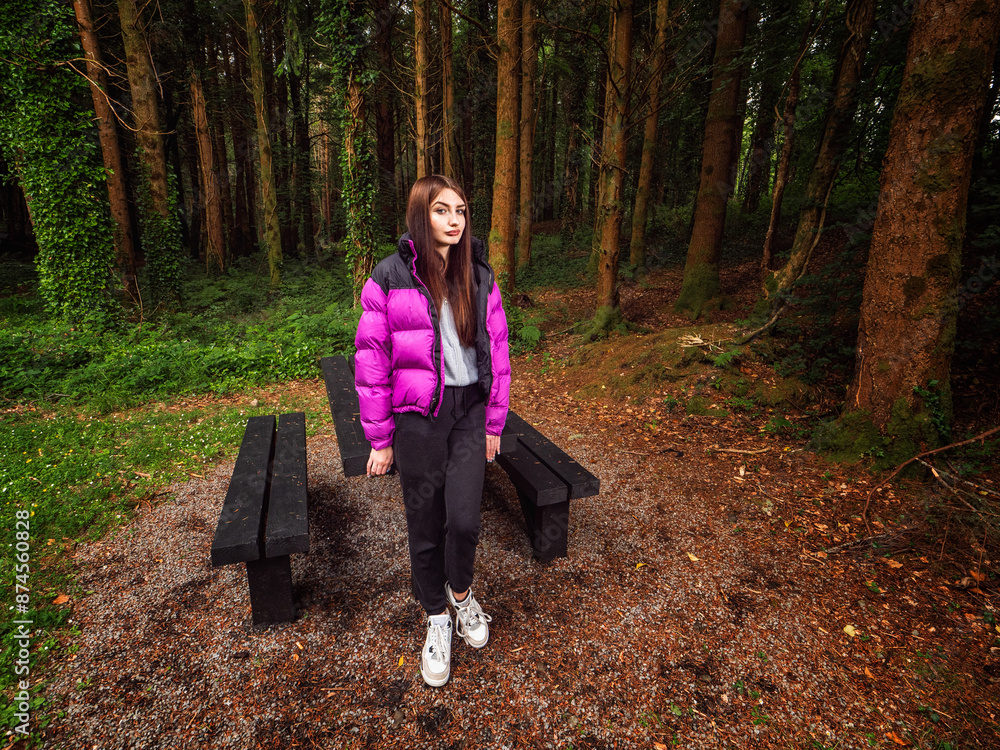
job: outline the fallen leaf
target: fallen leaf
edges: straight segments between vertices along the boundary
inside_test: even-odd
[[[871,679],[874,679],[874,675],[873,675],[870,670],[867,666],[864,668],[864,672],[867,677]]]
[[[693,554],[689,552],[687,554],[689,560],[694,561],[699,561],[699,558]]]
[[[303,650],[304,650],[304,647],[301,643],[301,642],[296,641],[295,645],[296,645],[298,649]]]
[[[907,746],[909,743],[902,739],[894,732],[889,732],[885,735],[898,745]]]
[[[52,604],[58,605],[63,604],[69,601],[68,595],[64,594],[60,594],[53,600]]]
[[[397,666],[403,666],[405,662],[405,657],[400,655],[399,660]]]
[[[970,576],[979,582],[984,582],[987,578],[985,574],[984,574],[979,571],[971,571]]]
[[[656,750],[668,750],[667,746],[663,744],[658,742],[654,742],[653,745],[655,749]]]
[[[843,629],[844,632],[851,637],[855,636],[857,632],[853,625],[846,625]]]
[[[647,565],[646,563],[638,563],[637,562],[636,567],[637,570]]]
[[[890,558],[884,558],[886,563],[890,568],[897,569],[902,567],[902,563]]]
[[[136,471],[132,472],[139,476],[147,479],[151,478],[151,475],[147,473]]]

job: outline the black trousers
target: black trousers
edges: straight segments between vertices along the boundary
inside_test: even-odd
[[[429,616],[445,611],[447,603],[444,586],[446,580],[454,591],[461,592],[471,587],[480,529],[481,505],[485,466],[485,399],[478,384],[460,387],[446,387],[437,418],[410,412],[395,414],[394,458],[400,478],[406,512],[413,591]]]

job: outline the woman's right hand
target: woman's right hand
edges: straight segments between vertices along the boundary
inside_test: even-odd
[[[393,463],[393,448],[390,446],[380,450],[372,449],[369,458],[367,465],[367,476],[385,475]]]

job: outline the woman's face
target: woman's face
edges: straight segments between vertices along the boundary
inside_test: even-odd
[[[432,200],[430,208],[430,220],[434,244],[438,252],[446,259],[451,246],[458,244],[466,227],[466,205],[455,191],[449,188],[445,188]]]

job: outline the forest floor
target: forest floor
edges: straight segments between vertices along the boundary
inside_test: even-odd
[[[51,723],[42,736],[45,748],[866,748],[1000,748],[1000,636],[995,549],[974,540],[957,515],[929,511],[952,502],[937,483],[909,478],[878,488],[881,477],[862,466],[836,465],[808,450],[802,425],[824,402],[756,361],[738,362],[726,388],[718,388],[720,369],[704,361],[749,301],[697,328],[669,312],[680,270],[657,271],[642,285],[626,285],[622,292],[624,314],[649,332],[586,345],[559,330],[589,309],[591,290],[534,292],[532,302],[550,312],[544,350],[515,360],[511,406],[601,479],[601,495],[571,504],[568,558],[542,565],[532,559],[514,490],[498,467],[488,468],[475,593],[493,619],[489,646],[477,652],[456,641],[450,682],[440,689],[425,686],[418,673],[423,620],[410,592],[403,510],[397,478],[344,478],[332,424],[312,425],[308,441],[311,553],[292,558],[300,619],[265,630],[252,628],[243,570],[211,567],[208,552],[233,461],[166,489],[163,502],[142,508],[131,525],[73,552],[81,590],[70,602],[74,632],[49,663]],[[246,394],[281,411],[294,397],[325,411],[324,384],[312,379]],[[971,477],[983,493],[1000,491],[995,473]],[[743,380],[743,397],[728,387]],[[732,279],[753,269],[731,268]]]

